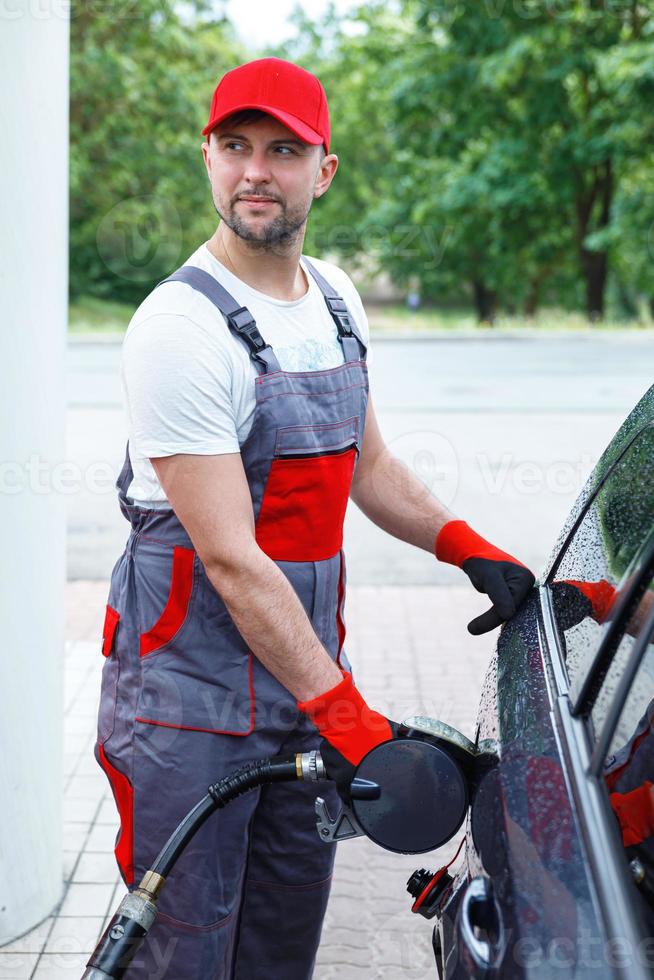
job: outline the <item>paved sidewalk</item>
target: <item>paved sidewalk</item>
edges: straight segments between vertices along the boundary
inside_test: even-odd
[[[106,582],[74,581],[67,585],[67,640],[65,653],[64,782],[64,877],[61,902],[52,915],[25,936],[0,949],[0,980],[79,980],[88,956],[124,891],[112,854],[117,825],[115,807],[106,780],[92,756],[101,666],[100,634],[108,587]],[[348,634],[346,646],[360,685],[371,705],[398,720],[416,712],[435,715],[474,737],[475,716],[485,670],[496,637],[471,638],[465,629],[468,619],[484,608],[485,599],[468,587],[358,587],[349,589],[346,612]],[[457,841],[429,855],[403,856],[384,851],[367,840],[359,839],[339,844],[335,877],[313,980],[434,980],[435,973],[431,943],[431,923],[410,913],[410,898],[404,889],[409,874],[418,866],[438,867],[453,855]],[[202,978],[173,978],[177,980],[206,980]]]

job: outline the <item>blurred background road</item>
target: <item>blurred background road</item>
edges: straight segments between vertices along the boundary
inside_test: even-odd
[[[537,571],[541,567],[584,480],[625,415],[652,382],[651,340],[648,333],[600,331],[582,336],[489,335],[478,339],[467,337],[399,340],[373,336],[370,372],[373,399],[387,444],[454,512]],[[68,346],[67,458],[74,466],[68,499],[68,579],[106,579],[123,548],[128,526],[117,507],[113,484],[123,459],[126,433],[119,374],[120,344],[71,340]],[[349,584],[401,585],[462,583],[459,571],[431,560],[430,556],[389,537],[373,525],[351,503],[346,524]]]

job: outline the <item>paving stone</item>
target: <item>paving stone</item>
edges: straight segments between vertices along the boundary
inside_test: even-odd
[[[113,883],[70,883],[59,912],[59,917],[98,917],[102,919],[106,915],[114,889]]]
[[[32,977],[34,968],[39,957],[39,953],[7,953],[0,951],[0,980],[28,980]]]
[[[72,879],[73,882],[88,883],[115,883],[118,873],[117,864],[113,853],[86,851],[81,854]]]
[[[79,980],[85,969],[89,957],[87,953],[82,954],[70,953],[50,953],[41,955],[31,980]]]
[[[19,937],[7,944],[0,947],[0,954],[4,955],[15,954],[25,954],[40,953],[44,946],[47,937],[53,925],[53,917],[48,917],[28,932]],[[4,976],[0,970],[0,977]]]
[[[97,803],[94,799],[82,799],[66,796],[64,800],[63,808],[64,818],[64,822],[84,822],[89,823],[93,821],[98,808]]]
[[[91,831],[85,848],[86,852],[114,853],[116,835],[119,828],[117,817],[114,825],[96,824]]]
[[[104,914],[97,916],[59,916],[56,921],[45,946],[44,954],[56,953],[70,956],[74,958],[82,954],[90,954],[95,948],[104,920]]]

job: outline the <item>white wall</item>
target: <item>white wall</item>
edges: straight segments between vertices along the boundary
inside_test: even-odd
[[[65,539],[64,495],[56,489],[64,456],[64,360],[67,307],[68,167],[68,4],[55,0],[0,0],[0,427],[0,945],[30,928],[50,912],[61,895],[62,692],[61,688],[64,629]]]

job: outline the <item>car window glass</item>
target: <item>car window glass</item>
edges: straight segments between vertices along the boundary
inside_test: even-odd
[[[602,774],[615,820],[616,831],[620,836],[627,858],[631,865],[631,875],[649,909],[654,909],[654,628],[651,617],[654,606],[654,591],[652,582],[630,624],[618,654],[623,665],[631,652],[638,634],[647,627],[647,645],[622,709],[603,767]],[[621,673],[617,657],[610,668],[592,714],[592,725],[596,739],[600,735],[610,704],[615,696]]]
[[[645,627],[648,615],[654,606],[654,582],[650,582],[649,587],[646,591],[635,613],[630,619],[609,667],[591,711],[591,737],[596,741],[601,733],[605,720],[618,692],[619,685],[632,652],[636,639]],[[613,737],[609,755],[617,752],[619,748],[627,743],[638,722],[644,715],[649,703],[654,697],[654,650],[648,645],[637,675],[636,681],[632,684]]]
[[[617,589],[654,524],[654,427],[649,425],[638,435],[610,473],[592,502],[564,553],[549,586],[558,631],[570,681],[573,685],[589,666],[610,620]],[[598,483],[604,474],[599,471],[596,475]]]

